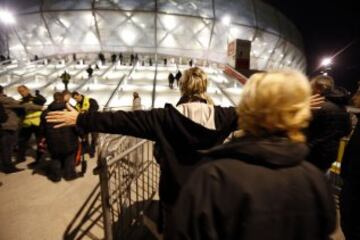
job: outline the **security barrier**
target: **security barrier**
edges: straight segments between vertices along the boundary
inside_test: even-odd
[[[159,177],[159,167],[153,156],[153,142],[130,137],[116,135],[102,134],[98,142],[99,146],[98,166],[94,171],[100,178],[102,209],[104,224],[105,240],[120,239],[133,239],[133,236],[139,234],[139,226],[143,226],[143,217],[144,213],[150,205],[157,193]]]

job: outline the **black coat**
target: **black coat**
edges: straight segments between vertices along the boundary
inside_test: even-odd
[[[350,179],[353,181],[360,182],[360,114],[355,115],[357,116],[358,121],[353,133],[345,149],[344,155],[342,160],[341,169],[341,176],[345,179]]]
[[[49,152],[53,156],[62,156],[67,155],[73,153],[77,150],[78,146],[78,138],[76,130],[74,127],[54,128],[54,124],[46,122],[45,118],[48,112],[55,111],[61,111],[67,108],[66,107],[65,103],[56,103],[54,102],[49,105],[47,110],[42,113],[41,118],[41,127],[42,133],[46,140]]]
[[[8,117],[2,104],[0,102],[0,127],[1,129],[1,124],[5,122],[6,122],[6,121]]]
[[[336,159],[338,150],[339,142],[341,138],[348,135],[351,131],[351,122],[349,113],[347,113],[345,106],[348,96],[342,91],[336,89],[326,94],[325,95],[326,100],[320,109],[313,112],[313,119],[310,124],[308,131],[308,144],[310,149],[310,153],[307,159],[321,170],[326,171]]]
[[[138,111],[128,112],[124,111],[110,112],[91,112],[80,114],[77,121],[77,126],[85,132],[102,132],[128,135],[155,141],[156,143],[155,155],[160,165],[161,170],[160,183],[160,199],[168,204],[173,205],[176,199],[181,186],[185,183],[194,167],[201,161],[197,150],[209,148],[222,143],[229,134],[237,128],[237,117],[234,107],[224,108],[215,105],[215,122],[216,130],[210,130],[196,123],[184,116],[176,109],[172,105],[168,104],[164,108],[147,111]]]
[[[291,143],[287,138],[273,137],[260,139],[253,137],[244,137],[214,148],[206,153],[206,158],[210,163],[205,164],[195,171],[182,191],[175,207],[173,229],[167,239],[198,240],[228,240],[232,239],[261,240],[326,240],[331,233],[335,230],[336,216],[334,201],[324,176],[320,171],[304,160],[308,150],[304,144]]]

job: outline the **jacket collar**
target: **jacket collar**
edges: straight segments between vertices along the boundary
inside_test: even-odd
[[[305,144],[292,142],[288,138],[276,136],[270,136],[261,138],[250,136],[246,136],[235,139],[230,142],[224,144],[213,148],[209,150],[201,151],[206,157],[213,159],[229,158],[236,159],[259,165],[262,165],[274,167],[286,167],[298,165],[305,159],[308,153],[308,150]]]

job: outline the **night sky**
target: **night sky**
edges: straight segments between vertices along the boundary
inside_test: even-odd
[[[335,79],[336,83],[352,91],[356,90],[357,83],[360,79],[360,9],[358,0],[298,0],[262,0],[273,6],[279,10],[291,20],[298,28],[302,34],[304,39],[305,49],[308,62],[308,75],[314,75],[314,72],[319,65],[323,57],[332,55],[353,41],[353,43],[350,47],[334,59],[334,65],[331,74]]]

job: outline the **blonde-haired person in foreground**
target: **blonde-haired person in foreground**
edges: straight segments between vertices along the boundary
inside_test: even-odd
[[[303,128],[307,127],[310,117],[310,97],[311,91],[307,78],[299,72],[291,71],[260,73],[252,76],[245,86],[242,95],[242,99],[237,108],[239,116],[239,126],[243,132],[242,136],[235,139],[230,142],[206,151],[203,157],[210,161],[197,169],[183,188],[174,210],[174,220],[168,239],[190,239],[194,240],[203,239],[220,240],[227,239],[306,240],[328,240],[335,227],[335,209],[333,199],[323,174],[309,163],[304,160],[308,152],[302,132]]]

